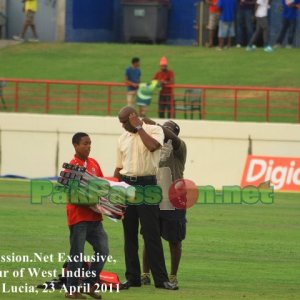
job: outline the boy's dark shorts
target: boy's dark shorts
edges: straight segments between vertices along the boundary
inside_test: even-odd
[[[176,243],[180,242],[185,239],[186,233],[186,220],[173,220],[165,219],[160,217],[160,225],[161,237],[167,241],[172,243]]]
[[[160,215],[159,219],[160,223],[160,233],[161,237],[167,241],[172,243],[176,243],[180,242],[184,240],[186,236],[186,211],[184,210],[176,210],[174,211],[160,211]],[[143,234],[141,229],[140,233]]]

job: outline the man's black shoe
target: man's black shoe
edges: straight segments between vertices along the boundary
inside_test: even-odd
[[[177,285],[170,282],[163,282],[161,285],[157,285],[156,288],[160,288],[170,290],[177,290],[180,288]]]
[[[123,283],[122,284],[122,288],[125,289],[129,289],[131,287],[141,287],[141,282],[137,282],[127,281]]]

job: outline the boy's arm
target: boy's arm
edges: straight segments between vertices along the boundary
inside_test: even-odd
[[[101,177],[99,178],[104,177],[104,175],[100,166],[98,162],[95,160],[95,165],[96,163],[98,169],[97,176],[97,177]]]
[[[119,182],[121,178],[120,171],[120,169],[121,171],[123,167],[122,166],[122,154],[120,150],[120,146],[119,145],[120,141],[118,141],[117,152],[116,163],[116,167],[114,173],[114,177],[118,178]]]
[[[122,170],[122,168],[115,168],[114,175],[114,177],[118,179],[120,182],[121,180],[120,170]]]

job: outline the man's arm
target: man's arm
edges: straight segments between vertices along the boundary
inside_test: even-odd
[[[165,138],[166,141],[171,140],[172,140],[173,149],[176,150],[178,150],[181,144],[181,142],[180,138],[169,129],[165,127],[158,124],[156,125],[161,126],[164,132]]]
[[[137,88],[139,85],[139,83],[131,82],[133,81],[129,80],[129,71],[130,70],[126,69],[125,74],[125,83],[130,86]]]
[[[148,118],[143,118],[143,121],[147,124],[153,125],[157,125],[161,127],[163,129],[165,137],[165,141],[172,140],[173,149],[176,150],[178,150],[181,144],[181,142],[180,138],[169,129],[157,123],[156,123],[152,120]]]
[[[163,81],[163,84],[174,84],[175,80],[174,79],[174,73],[172,72],[169,80],[167,81]]]
[[[127,74],[125,77],[125,83],[130,86],[137,88],[139,85],[138,83],[135,83],[129,80]]]
[[[140,136],[143,143],[147,149],[151,152],[153,152],[161,148],[162,145],[155,139],[148,134],[143,128],[140,128],[138,131],[139,136]],[[129,119],[130,124],[135,128],[143,125],[143,122],[139,119],[135,113],[131,113],[133,114],[130,114]]]

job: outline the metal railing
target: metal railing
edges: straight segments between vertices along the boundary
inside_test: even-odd
[[[171,117],[182,118],[194,118],[206,120],[258,121],[265,122],[289,122],[300,123],[300,88],[251,87],[243,86],[219,86],[176,84],[172,85],[174,93],[170,101],[170,109]],[[0,78],[0,82],[5,82],[5,85],[0,85],[0,94],[3,99],[0,109],[2,111],[40,113],[98,115],[105,115],[109,116],[116,115],[120,108],[126,105],[126,83],[82,81],[48,80],[20,79],[10,78]],[[155,94],[146,115],[158,117],[158,95]],[[199,90],[201,95],[196,105],[189,103],[187,91]]]

